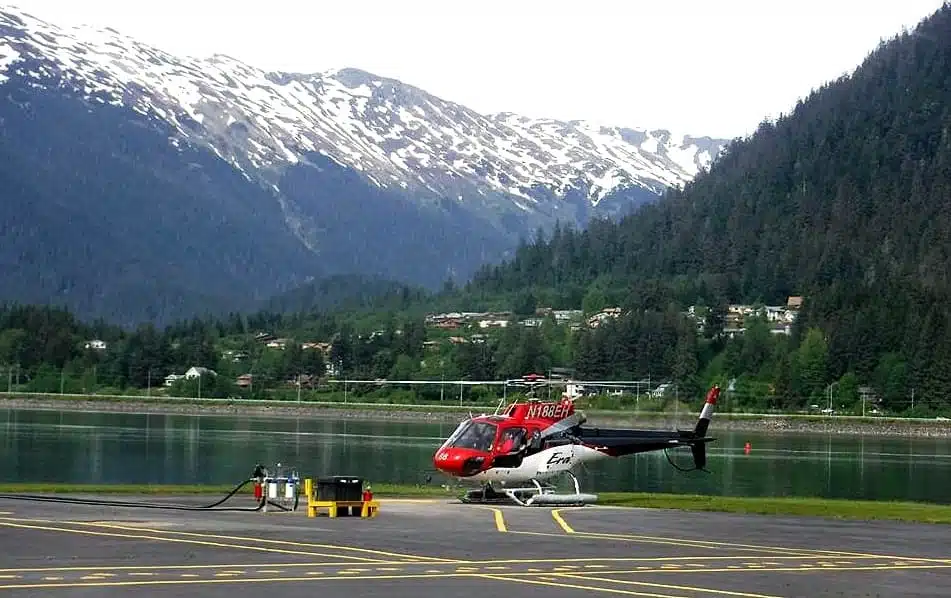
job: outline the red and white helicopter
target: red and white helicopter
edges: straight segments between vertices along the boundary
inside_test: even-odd
[[[597,496],[581,493],[577,478],[571,471],[578,465],[606,458],[689,446],[692,453],[695,469],[704,470],[706,463],[706,443],[715,440],[706,436],[720,390],[716,384],[709,391],[695,428],[691,430],[616,429],[583,426],[586,420],[582,411],[575,411],[575,398],[566,393],[558,400],[541,401],[531,394],[526,402],[516,401],[490,415],[482,415],[463,421],[433,455],[434,468],[464,484],[482,486],[467,492],[463,502],[511,502],[524,506],[536,504],[584,504],[597,501]],[[558,494],[550,481],[559,476],[568,476],[574,484],[574,494]],[[538,375],[528,375],[524,380],[533,387],[545,383]]]

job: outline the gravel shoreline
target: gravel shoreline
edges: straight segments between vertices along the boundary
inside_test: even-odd
[[[468,411],[401,409],[394,407],[375,409],[364,406],[346,408],[308,405],[298,406],[285,404],[278,405],[210,403],[206,404],[159,402],[131,399],[123,400],[12,398],[0,398],[0,410],[44,410],[82,412],[139,413],[173,415],[207,415],[325,419],[340,419],[408,422],[455,423],[468,415]],[[951,438],[951,421],[882,419],[873,421],[859,421],[846,418],[808,419],[778,416],[774,417],[714,418],[713,426],[718,430],[760,432],[890,436],[944,438]],[[613,426],[634,426],[653,429],[692,428],[696,421],[696,414],[689,414],[642,417],[626,412],[604,412],[585,410],[588,417],[588,425]],[[481,408],[473,408],[472,413],[481,413]]]

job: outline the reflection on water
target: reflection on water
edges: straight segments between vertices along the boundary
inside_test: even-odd
[[[100,483],[197,483],[234,484],[248,477],[256,463],[273,464],[280,462],[298,468],[305,476],[358,475],[373,482],[420,483],[431,474],[435,483],[446,480],[432,468],[432,453],[456,426],[452,423],[376,422],[318,419],[0,410],[0,481]],[[615,491],[679,492],[755,496],[814,496],[855,498],[917,500],[951,503],[951,486],[935,482],[951,474],[951,442],[947,439],[919,439],[721,432],[709,448],[708,473],[675,471],[663,453],[613,459],[588,466],[577,473],[584,489],[594,492]],[[682,467],[692,465],[688,452],[671,452],[671,458]],[[748,441],[753,449],[746,455],[743,447]]]

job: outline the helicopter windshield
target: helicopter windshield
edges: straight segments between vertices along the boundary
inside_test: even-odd
[[[497,425],[493,423],[468,421],[462,425],[444,445],[448,448],[463,448],[486,452],[490,452],[496,437]]]
[[[467,427],[470,422],[467,420],[459,423],[453,432],[443,443],[440,448],[443,449],[447,448],[452,445],[461,433]]]

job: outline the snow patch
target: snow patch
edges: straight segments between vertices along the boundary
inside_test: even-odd
[[[683,145],[683,135],[665,135],[655,129],[625,129],[593,122],[538,119],[509,113],[482,115],[457,104],[397,87],[395,95],[380,93],[391,85],[375,79],[351,88],[343,83],[337,69],[311,75],[270,73],[220,54],[204,59],[173,56],[111,31],[84,27],[63,29],[20,13],[14,13],[25,25],[0,13],[0,23],[23,32],[23,50],[54,61],[66,80],[89,97],[105,96],[112,105],[126,105],[137,112],[163,119],[184,135],[204,143],[239,168],[237,155],[258,169],[297,163],[303,153],[316,151],[343,166],[360,170],[373,182],[392,181],[405,188],[420,182],[422,186],[457,198],[460,181],[484,197],[487,191],[509,195],[517,209],[531,211],[538,201],[520,190],[540,185],[562,194],[582,181],[589,182],[589,202],[596,204],[617,187],[633,184],[653,189],[682,184],[711,163],[712,155],[693,144]],[[20,58],[20,52],[0,40],[0,83],[11,64]],[[194,123],[188,129],[179,122],[187,114]]]
[[[9,79],[5,74],[15,61],[17,61],[22,57],[18,52],[8,45],[4,44],[0,44],[0,85]]]

